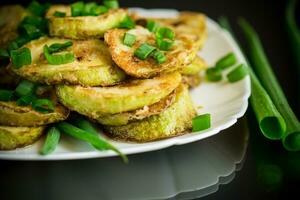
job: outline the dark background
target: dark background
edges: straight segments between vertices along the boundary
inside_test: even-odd
[[[120,1],[121,6],[130,7],[161,8],[174,8],[180,10],[202,11],[210,17],[216,20],[222,15],[228,16],[240,42],[244,44],[242,35],[236,23],[238,17],[243,16],[252,24],[259,34],[275,73],[292,107],[295,111],[300,101],[296,97],[299,92],[297,85],[297,73],[290,54],[284,27],[284,12],[286,1],[280,0],[228,0],[224,1],[218,0],[125,0]],[[205,200],[218,199],[289,199],[287,195],[291,198],[292,194],[296,194],[299,189],[300,171],[300,154],[296,153],[286,152],[282,147],[281,142],[270,142],[262,136],[257,126],[254,115],[250,107],[246,115],[250,129],[250,143],[247,156],[242,170],[238,172],[234,180],[227,185],[223,185],[218,192],[204,198]],[[0,199],[4,194],[5,200],[10,198],[5,195],[16,196],[9,192],[14,186],[12,183],[18,184],[18,180],[10,180],[10,173],[31,168],[32,174],[26,175],[20,173],[20,179],[26,178],[31,179],[31,177],[35,179],[43,173],[43,169],[47,167],[55,168],[55,165],[59,162],[22,162],[0,161],[0,191],[2,188]],[[35,180],[44,187],[47,187],[47,180]],[[93,162],[92,160],[82,161],[70,161],[77,165],[81,162]],[[10,0],[12,1],[2,2],[0,4],[16,3],[21,1]],[[45,189],[38,188],[37,194],[32,197],[38,197],[39,191],[45,191]],[[24,194],[24,200],[31,193],[27,190]],[[62,2],[71,2],[69,1],[51,1],[51,3]],[[31,187],[24,184],[25,190]],[[25,6],[27,1],[22,1]],[[52,199],[51,195],[47,197]]]

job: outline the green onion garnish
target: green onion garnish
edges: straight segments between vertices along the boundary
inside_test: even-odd
[[[74,61],[75,59],[75,57],[73,53],[66,53],[57,55],[53,55],[51,54],[48,46],[46,45],[45,44],[43,51],[44,51],[44,55],[49,64],[54,65],[58,65],[70,63]]]
[[[71,116],[70,120],[79,128],[95,135],[99,136],[99,134],[93,123],[81,116],[77,115],[75,116]]]
[[[146,43],[144,43],[141,45],[135,50],[134,55],[140,59],[143,60],[145,60],[155,49],[156,48]]]
[[[27,38],[31,40],[31,39],[35,39],[43,35],[43,34],[39,28],[38,28],[34,25],[29,24],[25,24],[19,27],[21,33],[27,37]]]
[[[47,113],[55,111],[53,110],[55,109],[52,101],[48,99],[35,99],[32,103],[32,105],[33,109],[37,111],[43,113]]]
[[[0,101],[10,101],[12,100],[14,95],[14,91],[10,90],[4,90],[0,89]]]
[[[20,68],[24,65],[30,65],[32,61],[30,49],[28,48],[20,48],[22,49],[12,50],[10,52],[12,62],[15,67],[16,68]]]
[[[156,39],[156,43],[159,49],[165,51],[170,50],[174,43],[174,41],[169,39],[163,38],[161,38],[157,37]]]
[[[36,1],[32,1],[29,5],[27,9],[33,14],[37,16],[43,16],[47,10],[48,10],[51,5],[47,3],[45,4],[40,4],[40,3]]]
[[[22,80],[18,85],[15,90],[16,95],[19,97],[25,96],[31,94],[33,94],[35,92],[36,86],[34,83],[27,80]]]
[[[36,97],[34,96],[36,95],[30,94],[23,96],[19,98],[16,102],[17,105],[20,106],[26,106],[31,104]]]
[[[222,80],[222,71],[220,69],[213,67],[214,68],[210,68],[206,70],[206,76],[209,81],[213,82],[217,82]]]
[[[204,115],[200,115],[194,118],[193,117],[192,124],[192,132],[195,132],[205,130],[211,127],[211,118],[210,114],[202,114]]]
[[[65,17],[66,15],[66,13],[65,12],[55,11],[55,14],[54,12],[53,16],[58,17]]]
[[[127,156],[123,154],[117,149],[112,145],[103,139],[97,136],[92,133],[86,131],[76,127],[66,122],[58,122],[56,126],[58,129],[64,133],[76,138],[87,142],[91,144],[97,149],[101,151],[104,150],[109,149],[114,151],[119,155],[121,156],[125,163],[129,162]]]
[[[98,6],[97,5],[95,2],[89,2],[91,3],[86,3],[84,6],[83,11],[82,9],[82,14],[80,15],[84,16],[87,16],[92,15],[92,9]]]
[[[228,68],[232,66],[237,62],[235,54],[231,52],[220,59],[218,60],[215,66],[217,68],[221,70],[227,69]]]
[[[160,50],[156,50],[152,52],[151,55],[157,62],[158,64],[162,64],[162,63],[166,62],[167,59],[163,52],[159,51]]]
[[[126,16],[123,21],[119,24],[118,28],[131,29],[135,27],[135,22],[128,16]]]
[[[246,75],[247,77],[248,71],[245,65],[243,64],[242,64],[240,65],[234,69],[230,71],[227,75],[227,78],[229,82],[233,83],[243,79]]]
[[[9,58],[10,57],[8,51],[5,49],[0,48],[0,59],[7,58]]]
[[[116,0],[104,0],[103,2],[104,6],[105,6],[110,9],[115,9],[119,8],[119,2]]]
[[[132,47],[136,40],[136,36],[132,34],[128,33],[126,33],[124,34],[123,43],[127,46]]]
[[[153,21],[149,20],[148,22],[147,20],[146,28],[151,32],[156,32],[158,30],[159,26],[160,26],[158,22]]]
[[[259,38],[257,34],[250,24],[244,19],[240,19],[239,23],[241,27],[244,32],[245,37],[249,47],[249,55],[255,69],[264,87],[272,99],[275,105],[283,117],[286,123],[286,131],[283,137],[283,144],[286,149],[292,151],[300,151],[300,124],[295,114],[289,105],[288,101],[279,83],[265,54],[263,47]]]
[[[19,46],[16,41],[12,41],[8,46],[8,50],[10,55],[10,51],[15,50],[19,48]]]
[[[160,27],[156,32],[156,37],[161,38],[167,38],[171,40],[173,40],[175,38],[175,34],[174,31],[169,28],[165,27]]]
[[[84,8],[84,3],[85,2],[81,1],[79,2],[78,2],[71,4],[71,15],[72,17],[81,16]]]
[[[59,142],[60,138],[60,132],[56,127],[52,127],[48,130],[47,135],[44,144],[41,151],[39,152],[43,155],[47,155],[53,152],[56,148]]]
[[[52,44],[48,47],[49,49],[49,51],[51,54],[54,53],[64,50],[69,47],[73,45],[73,42],[72,41],[68,41],[64,43],[56,43]]]
[[[286,129],[286,125],[284,119],[278,111],[268,94],[259,81],[248,62],[246,62],[248,67],[249,74],[251,79],[251,93],[250,102],[253,109],[255,113],[260,129],[265,137],[270,139],[275,140],[281,139]],[[220,20],[220,24],[229,31],[234,38],[234,34],[229,23],[228,19],[223,16]]]
[[[94,16],[97,16],[104,13],[108,12],[108,8],[104,6],[100,5],[95,7],[94,6],[91,10],[91,13],[90,14]]]

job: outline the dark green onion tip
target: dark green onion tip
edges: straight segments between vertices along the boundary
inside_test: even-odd
[[[300,132],[298,131],[293,132],[289,133],[285,138],[284,136],[283,143],[284,146],[287,150],[292,151],[299,151],[300,149]]]
[[[261,120],[260,123],[260,128],[265,137],[266,137],[273,140],[277,140],[282,138],[284,133],[286,129],[286,125],[283,119],[284,118],[272,116],[274,117],[269,116],[271,117],[266,117]]]

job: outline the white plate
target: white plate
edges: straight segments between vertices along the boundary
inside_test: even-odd
[[[161,149],[175,145],[180,145],[192,142],[206,138],[216,134],[225,129],[233,125],[246,111],[248,104],[248,99],[250,95],[250,80],[248,76],[246,78],[233,84],[223,81],[216,83],[203,82],[200,86],[191,91],[192,98],[196,106],[201,106],[202,108],[198,110],[198,114],[205,113],[211,113],[212,124],[210,129],[199,132],[186,134],[182,136],[172,138],[158,141],[140,144],[131,143],[127,143],[112,141],[112,143],[124,153],[129,154],[139,153]],[[60,141],[59,146],[53,154],[46,156],[42,156],[37,153],[43,142],[42,140],[31,146],[11,151],[0,151],[0,158],[4,159],[19,160],[57,160],[78,159],[115,156],[116,154],[111,151],[102,151],[104,152],[95,151],[90,145],[66,136]],[[219,25],[209,18],[207,20],[208,34],[208,38],[203,49],[199,53],[206,61],[210,66],[222,56],[229,52],[234,52],[238,59],[239,63],[246,62],[237,45],[229,34],[218,26]],[[159,9],[146,10],[138,8],[135,8],[141,15],[155,17],[174,17],[179,13],[175,10]]]

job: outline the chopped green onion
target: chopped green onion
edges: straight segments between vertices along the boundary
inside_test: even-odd
[[[78,2],[71,4],[71,15],[72,17],[81,16],[84,8],[84,3],[85,2],[81,1],[79,2]]]
[[[19,29],[20,28],[25,25],[30,25],[34,26],[40,30],[41,32],[46,33],[47,31],[47,25],[48,27],[47,19],[41,18],[43,17],[33,16],[26,16],[19,25]]]
[[[146,28],[151,32],[156,32],[158,29],[160,25],[158,24],[160,23],[150,20],[148,22],[147,20]]]
[[[169,38],[167,39],[173,40],[175,37],[175,32],[169,28],[165,27],[160,27],[156,32],[156,37],[161,38]]]
[[[66,13],[65,12],[55,11],[55,14],[54,12],[53,16],[58,17],[65,17],[66,15]]]
[[[165,51],[170,50],[173,45],[174,43],[175,42],[169,39],[159,38],[160,37],[156,38],[156,43],[159,49]]]
[[[125,163],[129,162],[128,161],[128,159],[126,155],[122,154],[119,150],[109,143],[103,139],[91,133],[76,127],[66,122],[58,122],[60,123],[56,124],[56,127],[64,133],[76,138],[87,142],[93,145],[96,149],[101,151],[103,150],[107,150],[109,149],[115,151],[117,154],[121,156]]]
[[[72,121],[75,125],[76,126],[81,129],[93,134],[99,136],[99,134],[93,123],[81,116],[77,115],[73,117],[71,117],[70,121]]]
[[[0,101],[11,101],[13,99],[14,91],[8,90],[4,90],[0,89]]]
[[[237,62],[235,54],[231,52],[232,53],[229,53],[217,61],[216,65],[214,66],[217,68],[221,70],[227,69],[228,68],[232,66]]]
[[[128,33],[126,33],[124,34],[123,43],[127,46],[132,47],[136,40],[136,36],[132,34]]]
[[[143,60],[145,60],[155,49],[156,48],[146,43],[144,43],[141,45],[135,50],[134,55],[140,59]]]
[[[56,148],[59,142],[60,138],[60,132],[56,127],[52,127],[48,130],[47,135],[44,144],[41,151],[39,152],[43,155],[47,155],[53,152]]]
[[[250,102],[256,116],[260,129],[265,137],[270,139],[275,140],[281,139],[286,129],[286,125],[284,119],[278,111],[267,92],[265,90],[256,76],[248,62],[246,62],[248,67],[249,74],[251,79],[251,91]],[[220,24],[231,33],[231,35],[235,38],[232,30],[228,21],[224,16],[220,20]]]
[[[35,99],[32,103],[32,105],[33,109],[37,111],[43,113],[47,113],[55,111],[53,110],[55,109],[52,101],[48,99]]]
[[[156,50],[152,52],[151,56],[156,60],[158,64],[162,64],[162,63],[166,62],[167,58],[166,57],[161,51],[157,50]]]
[[[17,105],[20,106],[26,106],[31,104],[36,97],[34,96],[36,95],[30,94],[23,96],[19,98],[16,102]]]
[[[73,53],[66,53],[57,55],[53,55],[51,54],[48,46],[46,45],[45,45],[43,50],[44,52],[45,57],[47,60],[49,64],[54,65],[58,65],[70,63],[74,61],[75,59],[75,57]]]
[[[222,80],[222,71],[219,69],[214,67],[212,68],[208,68],[206,71],[206,76],[209,81],[213,82],[217,82]]]
[[[8,51],[5,49],[0,48],[0,59],[7,58],[9,58],[10,57]]]
[[[17,43],[17,42],[14,41],[12,42],[8,45],[8,50],[10,55],[10,51],[18,49],[19,47]]]
[[[19,27],[20,28],[20,32],[31,40],[31,39],[35,39],[43,35],[40,29],[33,25],[29,24],[25,24]]]
[[[31,94],[33,94],[35,92],[36,86],[33,82],[26,80],[22,80],[18,85],[15,90],[16,95],[19,97],[25,96]]]
[[[202,114],[204,115],[200,115],[192,119],[192,132],[195,132],[205,130],[211,127],[211,118],[210,114]]]
[[[110,9],[115,9],[119,8],[119,2],[116,0],[104,0],[103,2],[104,6],[105,6]]]
[[[245,65],[243,64],[242,64],[240,65],[234,69],[230,71],[227,75],[227,78],[229,82],[233,83],[243,79],[246,75],[247,77],[248,71]]]
[[[64,43],[55,43],[50,45],[49,47],[49,51],[51,54],[54,53],[64,50],[69,47],[73,45],[73,42],[72,41],[68,41]]]
[[[104,6],[100,5],[96,7],[93,7],[91,10],[91,15],[96,16],[97,16],[104,13],[108,12],[108,8]]]
[[[241,27],[244,32],[249,48],[249,52],[250,58],[264,87],[267,91],[272,99],[275,105],[283,117],[286,123],[286,131],[283,137],[283,144],[286,149],[292,151],[300,151],[300,124],[296,116],[290,106],[279,83],[278,82],[270,64],[265,54],[263,47],[259,38],[257,34],[250,24],[244,19],[240,19],[239,23]]]
[[[84,16],[87,16],[92,15],[92,9],[98,6],[97,5],[95,2],[89,2],[91,3],[86,3],[84,6],[83,11],[82,9],[82,14],[80,15]]]
[[[20,68],[24,65],[30,65],[32,61],[30,49],[28,48],[20,48],[22,49],[11,50],[10,53],[12,62],[15,67],[16,68]]]
[[[28,9],[32,14],[33,14],[37,16],[43,16],[47,10],[48,10],[51,5],[47,3],[45,4],[40,4],[40,3],[36,1],[33,1],[29,4]]]
[[[135,27],[135,22],[128,16],[127,15],[121,23],[120,23],[118,27],[120,28],[131,29]]]

